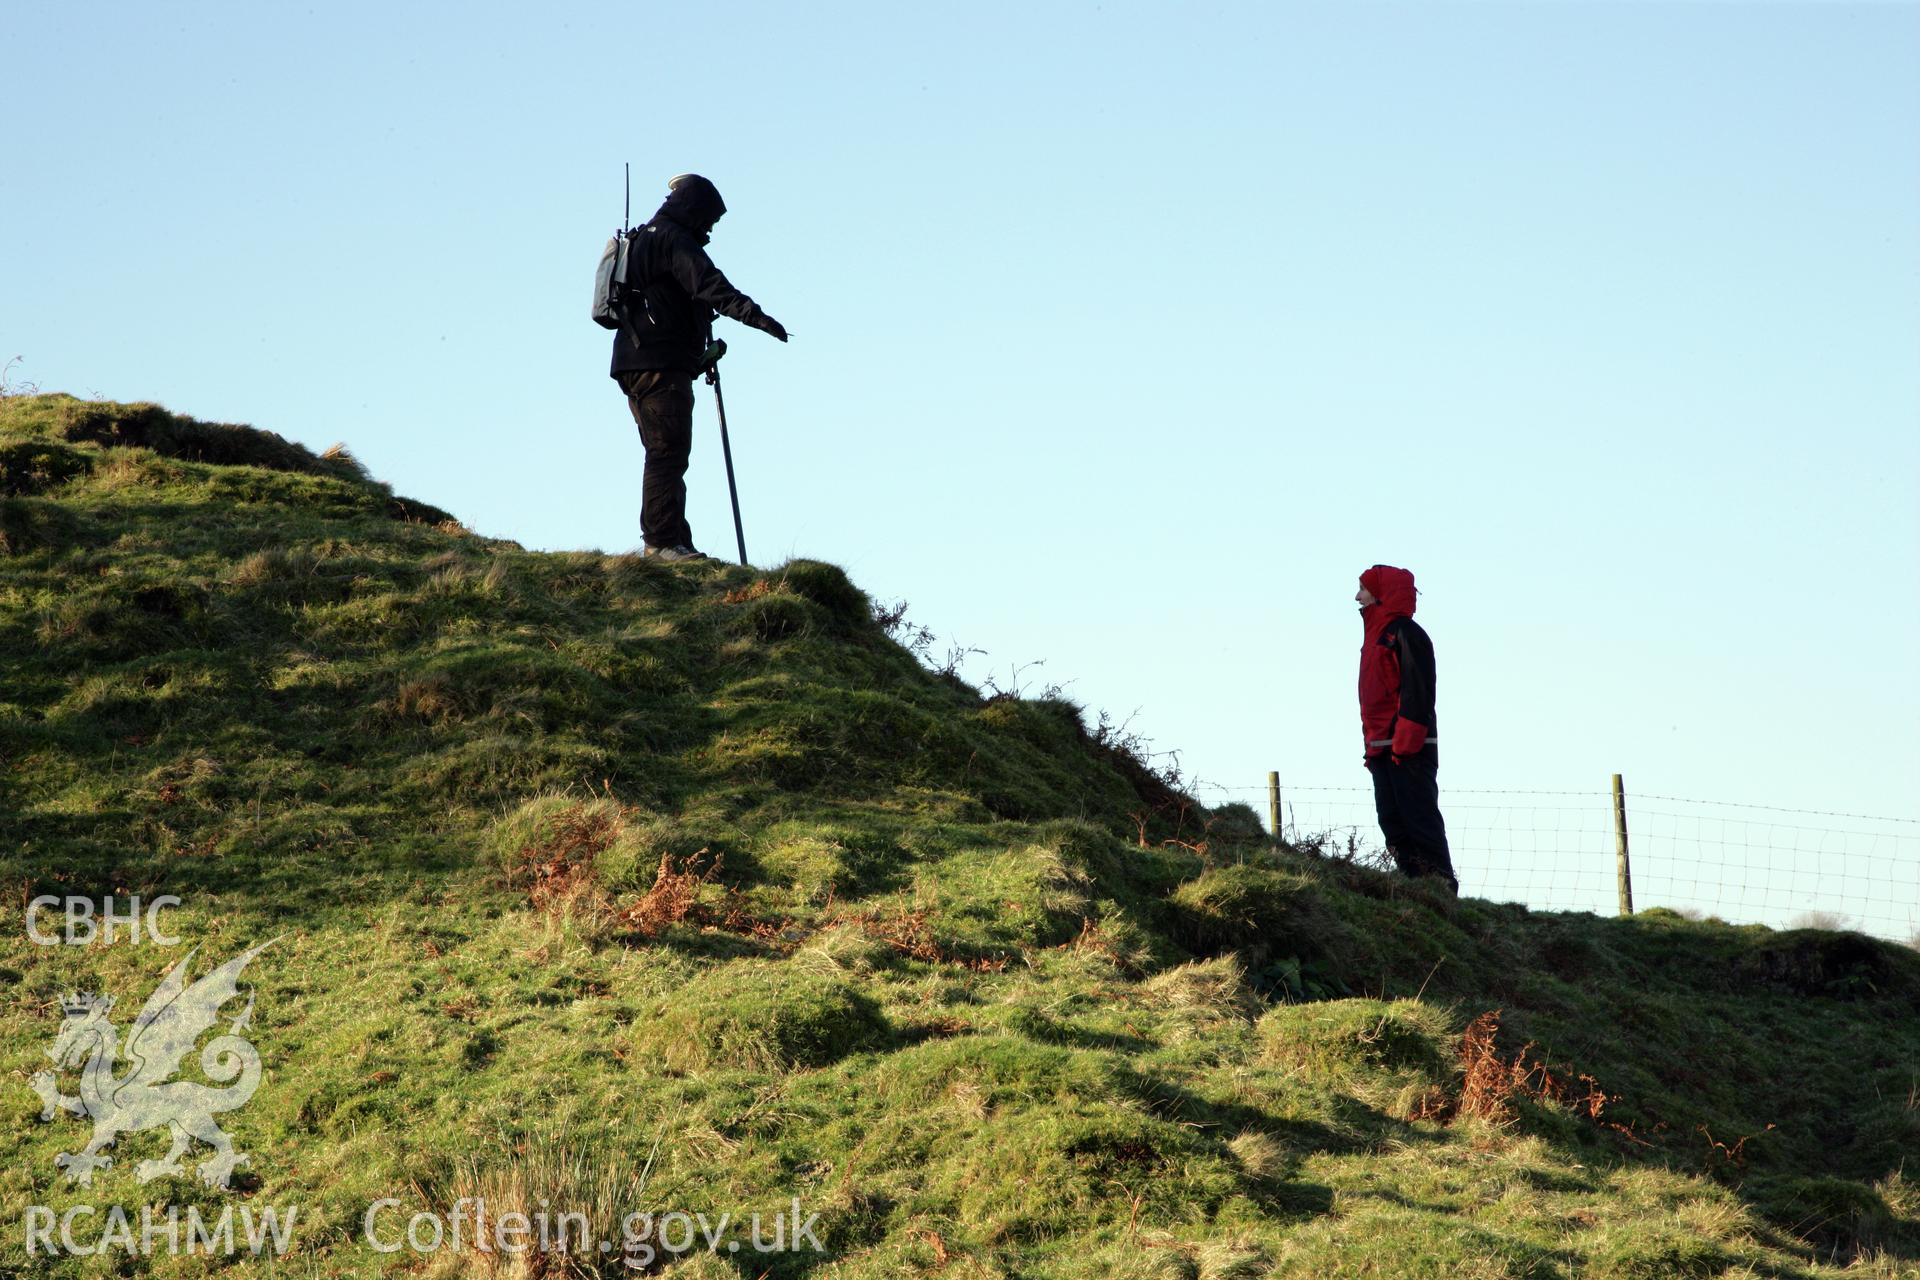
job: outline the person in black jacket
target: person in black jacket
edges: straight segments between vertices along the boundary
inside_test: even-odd
[[[730,283],[705,252],[713,226],[727,209],[712,182],[693,173],[672,177],[667,198],[650,220],[631,235],[627,320],[615,332],[610,373],[625,392],[645,450],[641,520],[644,554],[668,560],[700,559],[685,514],[685,475],[691,450],[693,379],[703,371],[702,359],[711,338],[711,321],[717,312],[787,342],[786,329]]]
[[[1436,689],[1437,677],[1432,641],[1413,617],[1417,597],[1413,573],[1401,568],[1376,564],[1362,574],[1355,600],[1361,605],[1364,633],[1359,679],[1359,693],[1366,766],[1372,776],[1377,815],[1386,844],[1404,875],[1441,877],[1457,894],[1458,882],[1451,861],[1444,821],[1438,806]]]

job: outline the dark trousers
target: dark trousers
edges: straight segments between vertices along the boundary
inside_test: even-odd
[[[692,547],[692,534],[685,515],[686,497],[685,475],[691,451],[693,394],[689,376],[654,370],[622,374],[621,381],[645,451],[640,524],[644,542],[651,547]]]
[[[1438,807],[1437,746],[1429,745],[1419,753],[1396,764],[1388,752],[1369,758],[1366,764],[1373,780],[1377,814],[1383,837],[1401,872],[1411,877],[1437,876],[1446,880],[1457,890],[1458,883],[1452,866],[1443,818]]]

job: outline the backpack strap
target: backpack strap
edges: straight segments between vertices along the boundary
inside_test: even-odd
[[[629,295],[640,295],[644,306],[644,289],[647,282],[643,280],[636,285],[623,278],[619,283],[620,293],[620,304],[617,311],[621,331],[626,335],[637,351],[641,344],[639,332],[632,319],[627,302]],[[637,268],[638,235],[647,227],[635,227],[626,233],[627,243],[626,263],[630,273]]]

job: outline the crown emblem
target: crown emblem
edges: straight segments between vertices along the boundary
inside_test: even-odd
[[[93,993],[76,991],[62,995],[59,1002],[63,1012],[70,1017],[83,1017],[97,1009],[103,1014],[111,1011],[114,1003],[114,997]]]

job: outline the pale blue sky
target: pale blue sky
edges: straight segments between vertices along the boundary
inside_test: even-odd
[[[1375,560],[1411,566],[1439,655],[1444,787],[1602,787],[1615,769],[1641,792],[1916,815],[1920,433],[1920,6],[1883,4],[708,4],[702,5],[10,4],[3,11],[0,350],[40,385],[257,424],[317,446],[344,439],[380,476],[487,532],[543,548],[635,546],[641,452],[587,311],[591,266],[619,218],[621,162],[633,162],[636,218],[651,212],[670,173],[705,172],[730,202],[711,251],[726,272],[796,333],[788,347],[733,326],[727,380],[749,548],[762,564],[796,553],[834,561],[944,635],[987,650],[974,678],[1045,658],[1024,676],[1125,716],[1210,781],[1360,784],[1353,578]],[[710,400],[701,399],[690,518],[709,551],[732,550]]]

